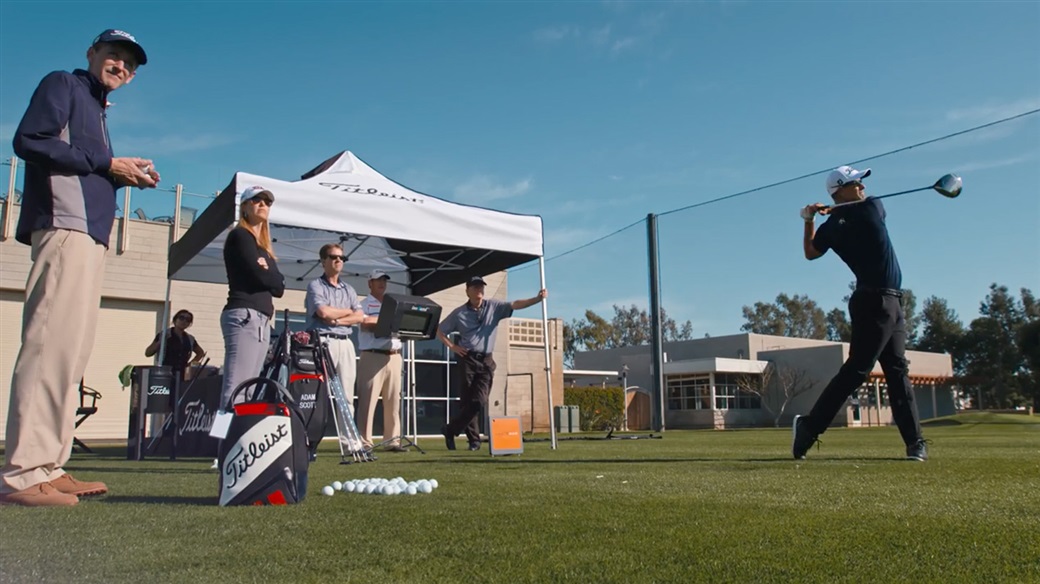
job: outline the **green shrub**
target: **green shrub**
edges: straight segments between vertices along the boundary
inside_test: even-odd
[[[621,428],[624,417],[624,406],[623,389],[619,387],[573,387],[564,389],[564,405],[578,405],[580,413],[581,431],[603,431]]]

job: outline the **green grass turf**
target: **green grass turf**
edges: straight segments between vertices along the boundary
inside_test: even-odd
[[[958,417],[927,426],[931,459],[925,463],[907,462],[895,428],[833,429],[804,462],[789,459],[789,430],[668,431],[662,440],[560,441],[556,452],[545,442],[526,443],[524,455],[491,459],[486,452],[448,452],[439,438],[420,441],[428,453],[382,454],[377,462],[340,466],[333,444],[325,445],[310,471],[310,494],[300,506],[217,508],[217,475],[201,460],[126,462],[124,448],[100,448],[97,455],[75,455],[67,468],[82,480],[106,480],[112,494],[65,509],[0,508],[0,582],[380,582],[1040,582],[1040,418],[1022,416]],[[441,487],[428,495],[377,496],[340,493],[326,498],[318,490],[336,479],[393,477],[438,479]]]

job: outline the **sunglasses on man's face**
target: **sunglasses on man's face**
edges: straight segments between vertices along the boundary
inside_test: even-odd
[[[339,261],[344,261],[346,260],[346,256],[342,255],[328,255],[324,258],[328,260]]]

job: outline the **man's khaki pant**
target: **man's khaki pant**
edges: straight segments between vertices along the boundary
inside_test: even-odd
[[[400,405],[402,372],[402,359],[400,354],[390,355],[366,351],[362,351],[358,368],[358,381],[359,388],[357,420],[360,435],[366,446],[372,446],[372,428],[378,397],[383,396],[383,439],[388,440],[401,435]]]
[[[357,360],[354,346],[350,339],[339,339],[328,337],[323,337],[329,349],[329,353],[335,367],[344,391],[347,402],[352,410],[355,396],[355,386],[357,374]]]
[[[9,493],[60,477],[65,472],[61,469],[71,455],[78,398],[78,388],[92,350],[100,307],[106,248],[85,233],[61,229],[38,230],[32,234],[32,265],[26,285],[26,298],[23,311],[21,346],[13,372],[5,438],[5,463],[0,473],[0,492]]]

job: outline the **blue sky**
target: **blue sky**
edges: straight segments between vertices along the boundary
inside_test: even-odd
[[[105,27],[121,28],[135,34],[151,58],[132,84],[113,94],[110,127],[117,154],[154,158],[166,188],[180,182],[189,193],[213,193],[242,171],[292,180],[333,154],[348,148],[384,174],[410,187],[445,198],[544,217],[546,257],[551,258],[644,217],[838,165],[1040,108],[1040,3],[1034,2],[566,2],[215,2],[203,3],[5,2],[0,2],[0,157],[10,158],[12,134],[39,79],[51,70],[83,67],[88,43]],[[965,322],[974,317],[991,281],[1040,292],[1040,114],[872,161],[868,195],[926,186],[948,171],[964,176],[965,194],[952,202],[929,192],[888,200],[890,230],[904,271],[904,284],[921,297],[944,296]],[[811,263],[802,258],[799,207],[827,199],[821,175],[721,203],[664,216],[659,221],[663,304],[679,320],[691,319],[697,336],[736,333],[743,322],[741,307],[785,293],[810,295],[826,309],[840,305],[852,275],[833,254]],[[571,320],[588,307],[608,315],[612,303],[648,305],[646,230],[642,223],[614,237],[546,264],[550,314]],[[511,272],[510,296],[528,296],[538,288],[537,266]],[[170,208],[171,193],[134,191],[134,202],[155,216]]]

